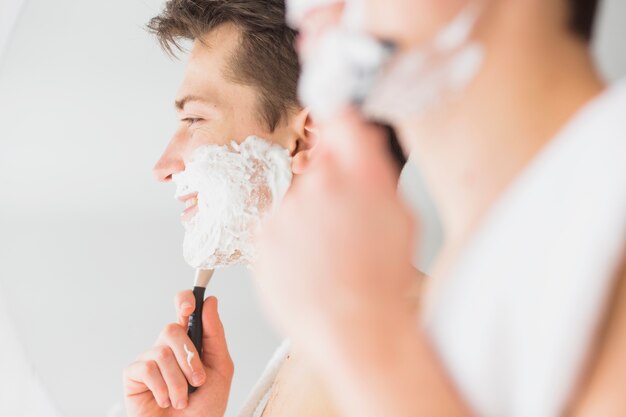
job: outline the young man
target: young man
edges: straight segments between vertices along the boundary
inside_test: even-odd
[[[185,170],[185,162],[195,149],[204,145],[224,145],[234,141],[240,142],[252,134],[287,149],[292,156],[292,172],[299,175],[308,165],[313,144],[311,119],[295,98],[299,66],[294,47],[295,32],[287,27],[284,20],[284,4],[282,0],[171,0],[166,4],[163,13],[150,21],[149,28],[167,51],[173,54],[183,40],[193,40],[184,77],[175,101],[176,109],[180,124],[154,168],[154,174],[159,181],[170,182],[173,175]],[[217,300],[211,296],[204,305],[204,351],[201,359],[195,351],[189,368],[183,345],[194,348],[186,334],[186,323],[174,323],[166,326],[155,345],[124,371],[124,386],[128,416],[168,416],[184,409],[188,416],[222,416],[225,410],[233,374],[233,367],[217,310]],[[200,389],[189,398],[187,392],[187,381]],[[185,217],[193,216],[195,207],[185,207]],[[190,314],[187,305],[180,314]]]
[[[405,299],[411,273],[407,266],[413,242],[413,221],[393,192],[389,162],[381,158],[382,140],[349,111],[319,131],[318,162],[266,223],[255,270],[267,311],[320,371],[344,417],[485,415],[490,416],[625,416],[626,402],[620,390],[626,382],[626,265],[626,163],[625,84],[607,88],[595,69],[589,47],[597,1],[591,0],[535,0],[513,1],[371,0],[364,2],[364,28],[374,36],[396,43],[401,54],[426,46],[425,54],[433,52],[433,39],[471,3],[480,11],[468,38],[454,47],[479,46],[484,55],[464,88],[444,89],[434,106],[395,122],[405,146],[413,152],[439,209],[446,238],[430,280],[419,326]],[[400,86],[406,91],[423,81],[416,70],[411,81]],[[472,23],[454,32],[456,41]],[[437,65],[453,57],[441,53]],[[429,78],[436,83],[446,75]]]
[[[256,135],[288,149],[292,157],[292,171],[296,176],[308,169],[314,145],[313,125],[307,110],[302,108],[296,98],[299,63],[294,47],[295,32],[286,26],[283,0],[169,0],[162,14],[151,20],[149,27],[166,51],[174,53],[184,39],[193,41],[184,78],[176,99],[176,109],[181,124],[153,170],[158,181],[169,182],[174,175],[185,170],[185,161],[199,146],[228,144],[233,140],[240,142],[250,135]],[[184,346],[194,348],[186,334],[187,319],[194,308],[194,299],[191,291],[183,291],[175,298],[180,322],[167,325],[152,348],[142,354],[124,373],[124,387],[128,416],[175,416],[181,410],[193,416],[222,416],[226,407],[233,373],[233,367],[217,310],[217,300],[211,296],[205,301],[203,312],[204,334],[203,357],[199,358],[195,351],[189,367]],[[298,390],[303,385],[316,386],[315,378],[298,366],[298,372],[287,378],[286,383]],[[193,199],[187,200],[182,219],[193,218],[196,208]],[[187,394],[187,381],[199,389],[192,395]],[[402,156],[396,153],[396,165],[402,165]],[[293,403],[301,408],[307,404]]]

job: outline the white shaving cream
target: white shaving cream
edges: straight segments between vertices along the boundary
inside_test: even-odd
[[[195,355],[195,353],[188,348],[186,344],[184,344],[184,349],[187,355],[186,361],[190,369],[193,371],[193,366],[192,368],[191,362],[193,358]]]
[[[194,268],[213,269],[240,263],[248,263],[254,259],[254,248],[252,244],[252,234],[264,214],[277,206],[289,187],[292,179],[291,158],[288,150],[255,136],[249,136],[240,144],[233,141],[230,145],[208,145],[197,148],[185,163],[185,170],[172,177],[177,186],[176,197],[197,192],[198,209],[196,215],[184,224],[186,231],[183,246],[184,257],[187,263]]]

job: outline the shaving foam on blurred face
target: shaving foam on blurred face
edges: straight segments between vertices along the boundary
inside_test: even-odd
[[[356,29],[361,29],[365,22],[365,15],[366,9],[364,4],[365,0],[287,0],[286,5],[286,19],[289,25],[298,29],[306,18],[308,14],[318,9],[339,4],[344,4],[344,11],[342,19],[343,23],[347,28]]]
[[[479,43],[471,40],[471,35],[482,10],[482,4],[478,2],[467,5],[447,26],[440,30],[428,45],[399,54],[389,62],[375,83],[362,107],[364,113],[378,119],[393,122],[397,122],[410,117],[418,117],[437,106],[445,105],[448,100],[462,93],[478,74],[484,60],[484,47]]]
[[[311,53],[305,57],[299,88],[300,98],[320,120],[326,119],[345,106],[354,105],[361,108],[365,115],[376,120],[393,123],[408,117],[417,117],[463,91],[479,72],[484,58],[483,46],[471,40],[471,35],[482,10],[482,1],[471,2],[447,25],[443,28],[427,43],[409,51],[398,52],[392,45],[369,36],[361,27],[365,14],[363,2],[349,1],[346,5],[341,24],[322,35]]]
[[[184,257],[187,263],[194,268],[209,269],[250,262],[254,256],[251,234],[267,211],[277,206],[289,187],[292,178],[291,159],[288,150],[255,136],[249,136],[240,144],[233,142],[229,145],[208,145],[197,148],[185,163],[185,170],[172,177],[177,186],[176,197],[197,193],[197,214],[183,224],[186,231],[183,246]]]
[[[347,106],[354,104],[358,106],[364,103],[380,75],[383,66],[393,53],[393,48],[359,32],[351,31],[338,27],[327,31],[320,38],[312,55],[304,59],[298,90],[299,97],[306,106],[310,108],[313,115],[321,121],[327,120]]]
[[[344,11],[342,18],[342,23],[347,29],[357,31],[362,31],[366,23],[366,9],[365,0],[345,0],[345,4]]]

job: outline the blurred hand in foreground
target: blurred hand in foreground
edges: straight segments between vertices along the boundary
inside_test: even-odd
[[[379,337],[389,332],[397,324],[412,320],[414,310],[408,296],[417,284],[418,277],[411,264],[415,226],[407,208],[397,193],[397,175],[390,157],[383,132],[365,123],[350,109],[332,122],[321,127],[318,154],[309,172],[296,181],[279,209],[266,219],[258,235],[258,261],[254,266],[257,284],[265,309],[277,326],[291,337],[293,343],[315,355],[324,355],[322,351],[365,342],[370,337]]]

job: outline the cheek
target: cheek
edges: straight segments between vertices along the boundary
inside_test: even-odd
[[[473,0],[366,0],[367,7],[366,18],[367,30],[374,35],[383,39],[390,40],[398,44],[402,47],[412,47],[417,46],[430,39],[465,6]]]
[[[209,145],[225,145],[230,143],[232,139],[224,130],[222,126],[218,126],[211,122],[204,122],[203,125],[191,130],[189,138],[185,147],[185,156],[188,157],[193,153],[193,151],[202,146]]]
[[[228,143],[233,140],[240,143],[250,135],[254,135],[266,138],[269,132],[264,120],[256,107],[247,105],[243,101],[241,105],[234,109],[221,121],[220,125],[215,127],[222,137],[225,137]]]
[[[237,85],[228,85],[231,87],[223,100],[220,120],[215,122],[215,129],[221,134],[226,137],[228,142],[232,140],[240,142],[251,135],[264,136],[268,129],[261,114],[261,108],[260,99],[256,90],[249,86]]]

